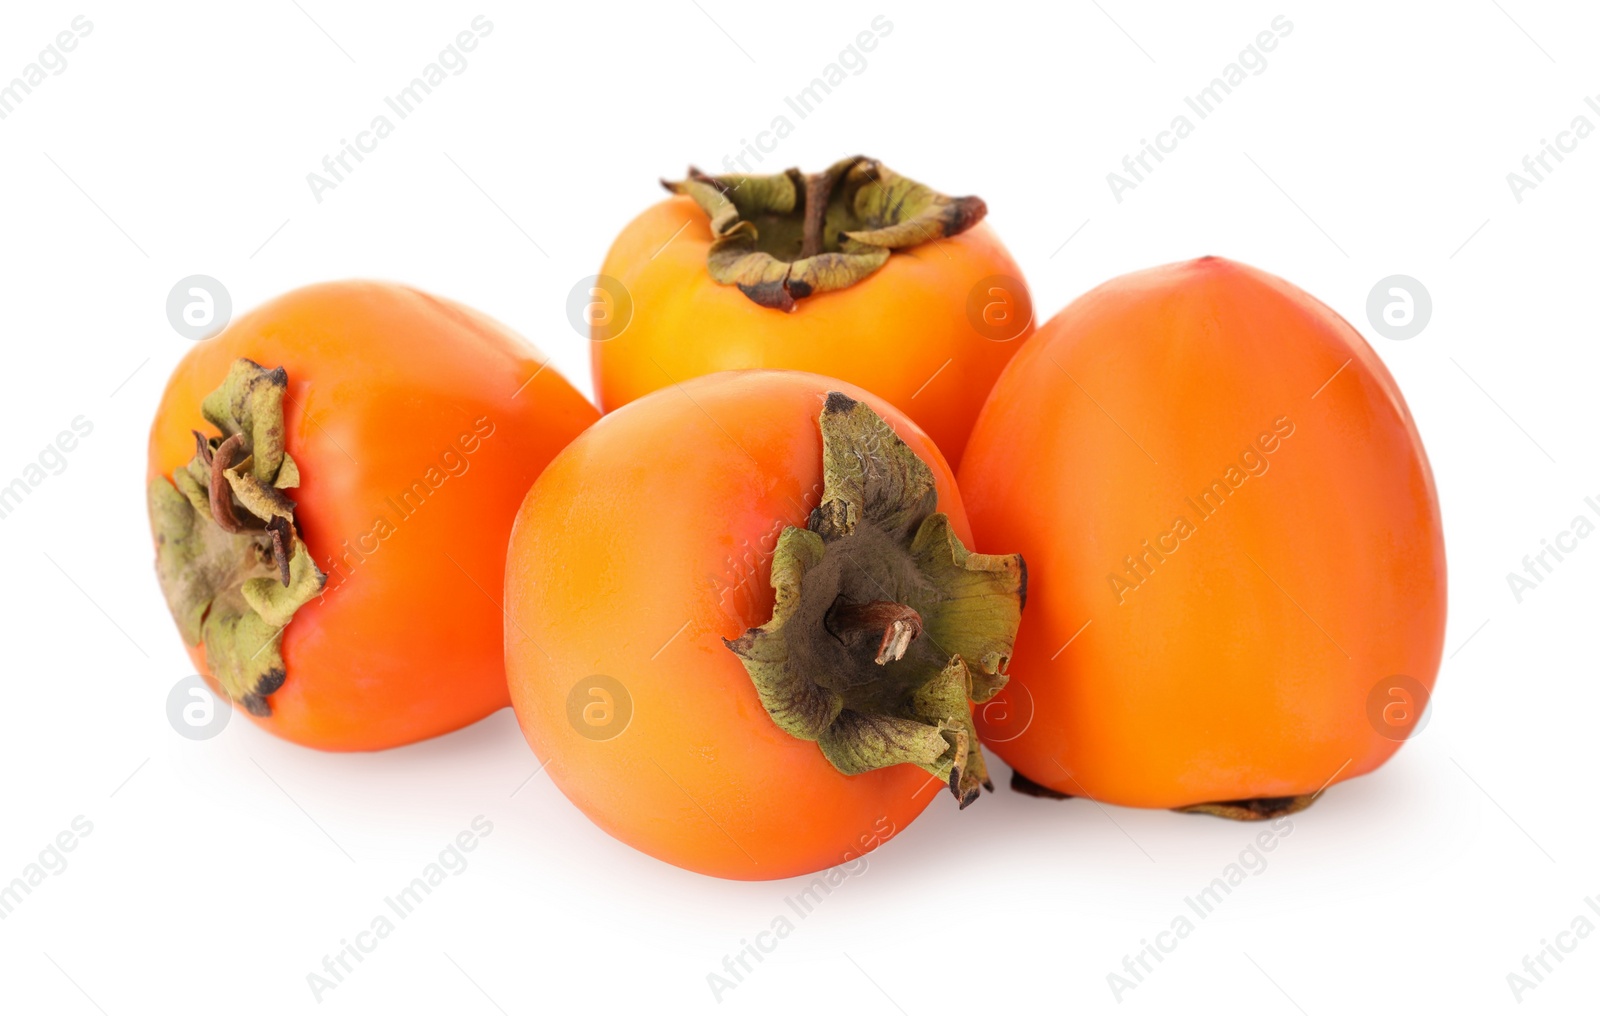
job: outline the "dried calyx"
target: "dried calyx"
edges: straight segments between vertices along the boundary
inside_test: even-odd
[[[257,716],[271,715],[268,697],[284,683],[285,673],[280,647],[282,632],[298,609],[321,591],[325,580],[295,528],[295,504],[283,491],[299,485],[299,468],[285,450],[282,404],[288,383],[283,368],[269,371],[246,358],[234,362],[223,384],[203,401],[201,415],[221,433],[211,437],[195,431],[196,455],[170,478],[156,476],[148,487],[148,506],[157,548],[157,572],[169,609],[188,645],[205,644],[207,667],[229,697]]]
[[[953,532],[948,516],[935,510],[937,498],[932,472],[869,407],[837,392],[828,395],[821,417],[825,490],[805,529],[786,527],[776,546],[770,577],[776,598],[772,619],[725,644],[742,660],[769,715],[787,733],[817,743],[826,759],[848,776],[909,762],[946,782],[963,807],[975,800],[981,787],[991,790],[969,703],[987,701],[1003,687],[1025,596],[1026,572],[1021,556],[970,553]]]
[[[1297,813],[1309,807],[1320,795],[1320,791],[1316,793],[1282,797],[1270,797],[1196,804],[1172,809],[1182,813],[1206,814],[1238,821],[1258,821],[1278,818]]]
[[[949,197],[891,171],[874,160],[859,156],[842,160],[821,173],[806,175],[794,168],[776,175],[706,175],[691,166],[686,180],[662,183],[670,191],[692,198],[709,217],[713,240],[708,258],[709,272],[718,283],[738,286],[745,295],[762,306],[791,311],[796,301],[812,294],[845,288],[867,277],[883,265],[894,251],[957,235],[981,221],[987,209],[980,197]]]
[[[1205,814],[1237,821],[1262,821],[1288,816],[1304,810],[1316,801],[1322,792],[1284,797],[1267,797],[1194,804],[1170,809],[1180,813]],[[1012,772],[1011,787],[1015,791],[1036,797],[1060,800],[1070,799],[1076,795],[1061,792],[1033,781],[1018,771]]]

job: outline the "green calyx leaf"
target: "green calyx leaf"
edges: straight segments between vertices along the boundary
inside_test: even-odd
[[[708,271],[718,283],[738,286],[745,295],[760,305],[790,312],[807,295],[845,288],[867,277],[885,264],[893,251],[958,235],[983,219],[987,206],[977,197],[952,198],[891,171],[874,160],[856,155],[808,177],[795,168],[776,175],[707,175],[691,167],[684,181],[662,181],[667,190],[692,198],[709,217],[713,240],[708,257]]]
[[[968,552],[940,511],[932,472],[869,407],[838,393],[830,393],[820,418],[824,466],[824,492],[805,529],[786,527],[777,542],[770,576],[776,600],[771,620],[725,643],[741,659],[766,710],[778,726],[795,737],[815,742],[838,771],[850,775],[911,762],[945,782],[965,808],[990,784],[971,713],[971,703],[986,701],[1004,687],[1025,594],[1026,572],[1020,555],[990,555]]]
[[[326,581],[295,528],[294,503],[283,491],[299,485],[299,469],[285,449],[282,404],[288,381],[282,367],[270,372],[246,358],[235,361],[222,385],[202,402],[202,416],[222,433],[212,438],[196,432],[196,455],[170,479],[154,477],[147,492],[159,583],[181,634],[189,645],[205,644],[208,668],[229,697],[257,716],[271,715],[268,697],[284,683],[285,671],[280,649],[282,633],[301,606],[320,593]]]

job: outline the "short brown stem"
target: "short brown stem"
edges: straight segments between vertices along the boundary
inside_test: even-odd
[[[295,538],[292,526],[287,518],[277,515],[266,526],[272,542],[274,560],[278,566],[280,582],[286,589],[291,583],[290,558],[290,549]]]
[[[891,601],[881,600],[862,604],[838,602],[829,612],[826,621],[829,630],[841,641],[849,644],[877,638],[878,642],[874,663],[881,665],[903,658],[911,642],[923,632],[923,621],[917,611],[907,605]]]
[[[822,251],[824,222],[828,201],[836,178],[835,174],[825,172],[810,175],[806,178],[805,191],[805,201],[801,258],[813,257]]]
[[[243,528],[238,521],[233,510],[231,488],[227,481],[226,471],[233,463],[234,452],[242,445],[243,439],[242,434],[234,434],[222,442],[212,454],[209,490],[209,500],[212,516],[218,526],[225,532],[232,534],[240,533]]]

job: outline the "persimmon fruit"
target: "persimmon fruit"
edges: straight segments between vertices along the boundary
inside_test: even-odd
[[[687,180],[664,183],[675,195],[649,208],[626,226],[610,248],[588,314],[597,400],[607,412],[657,389],[703,374],[739,368],[797,369],[840,378],[889,400],[929,434],[951,463],[957,463],[988,388],[1034,327],[1032,303],[1020,270],[986,221],[986,204],[977,197],[949,198],[863,157],[853,157],[815,174],[709,176],[691,168]]]
[[[1032,568],[1029,610],[1016,644],[1012,682],[992,706],[998,722],[979,724],[986,741],[1016,770],[1018,788],[1132,806],[1189,809],[1240,818],[1272,817],[1306,806],[1328,785],[1368,773],[1389,758],[1414,728],[1438,673],[1446,611],[1445,557],[1434,481],[1416,426],[1394,380],[1362,337],[1334,311],[1280,278],[1213,256],[1116,278],[1081,297],[1040,329],[1000,377],[977,423],[959,476],[979,546],[1021,550]]]
[[[147,488],[160,584],[192,659],[213,690],[236,703],[261,727],[296,743],[329,750],[379,749],[426,738],[464,726],[507,704],[500,596],[508,535],[518,504],[546,462],[599,415],[530,345],[498,323],[465,307],[406,287],[369,281],[306,286],[263,305],[187,352],[169,380],[151,428]]]
[[[506,570],[506,658],[512,701],[525,736],[558,787],[603,830],[638,849],[686,869],[734,879],[779,879],[842,864],[889,840],[919,814],[944,786],[966,805],[988,781],[969,708],[1003,686],[1026,579],[1019,557],[968,553],[968,528],[952,473],[931,439],[889,403],[850,384],[796,371],[736,371],[701,377],[639,399],[603,418],[558,455],[530,489],[512,530]]]

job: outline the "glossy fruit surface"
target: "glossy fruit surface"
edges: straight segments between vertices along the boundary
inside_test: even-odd
[[[695,871],[741,880],[780,878],[827,868],[869,851],[899,832],[940,793],[942,780],[906,763],[844,776],[814,743],[779,728],[734,648],[774,615],[773,562],[822,502],[826,472],[818,419],[825,407],[866,405],[927,468],[938,508],[959,540],[967,539],[967,526],[951,472],[929,438],[884,401],[835,380],[788,371],[737,371],[700,378],[639,400],[607,416],[559,455],[530,491],[513,529],[507,571],[507,665],[514,707],[529,743],[563,793],[608,833],[651,855]],[[947,728],[970,724],[966,694]],[[929,635],[914,645],[930,645],[939,621],[928,616]],[[957,638],[939,648],[962,652]],[[871,568],[869,547],[857,562]]]
[[[1435,486],[1416,427],[1393,379],[1361,335],[1328,307],[1279,278],[1224,259],[1204,258],[1116,278],[1080,298],[1043,327],[1001,376],[978,423],[960,475],[980,549],[1001,545],[1026,555],[1033,579],[1009,686],[992,709],[999,720],[979,727],[987,743],[1027,779],[1056,792],[1132,806],[1175,807],[1240,800],[1299,799],[1382,765],[1413,730],[1438,670],[1445,618],[1445,561]]]
[[[707,373],[742,368],[793,369],[837,377],[889,400],[931,436],[951,463],[959,463],[972,424],[994,379],[1033,329],[1033,309],[1021,271],[986,221],[981,200],[950,208],[944,219],[966,216],[957,226],[946,226],[930,211],[928,225],[901,222],[895,248],[877,268],[871,260],[850,270],[819,270],[803,283],[781,274],[800,256],[801,235],[777,213],[743,208],[762,231],[747,260],[728,267],[728,279],[750,261],[760,261],[769,240],[776,257],[763,263],[776,282],[747,267],[752,282],[719,283],[707,266],[730,240],[693,195],[713,209],[712,183],[731,188],[737,203],[770,177],[704,177],[684,182],[683,192],[644,211],[621,232],[605,258],[601,277],[620,285],[612,295],[601,294],[591,335],[596,397],[607,412],[657,389]],[[870,206],[877,195],[891,193],[873,179],[858,190],[866,226],[890,219]],[[843,258],[847,249],[835,244],[821,253]],[[818,290],[840,274],[839,289]],[[836,199],[829,218],[843,217]],[[785,206],[798,219],[804,206]],[[826,233],[835,240],[842,235],[837,225]]]
[[[210,439],[199,457],[210,460],[221,448],[217,424],[201,414],[202,403],[244,359],[266,368],[259,377],[280,382],[282,442],[298,473],[298,484],[285,487],[300,540],[326,581],[255,661],[282,653],[277,674],[231,672],[225,689],[203,645],[190,644],[191,658],[216,691],[232,695],[262,727],[297,743],[330,750],[378,749],[423,739],[469,724],[506,704],[500,607],[505,545],[517,506],[545,463],[599,415],[532,347],[505,327],[466,307],[401,286],[370,282],[341,282],[305,287],[270,301],[191,349],[172,373],[150,434],[148,479],[155,503],[181,512],[187,505],[172,492],[172,480],[197,458],[196,432]],[[194,533],[216,537],[211,514],[201,504]],[[223,610],[226,592],[200,612]]]

